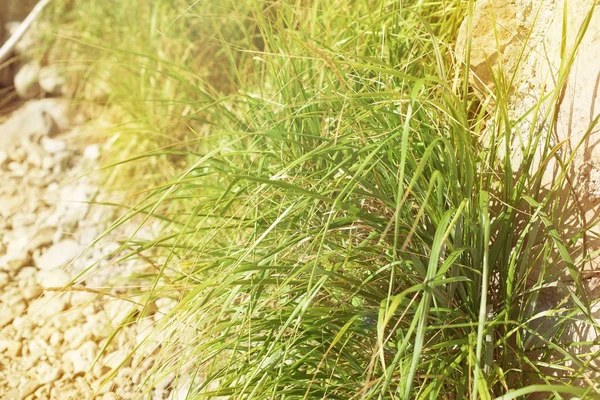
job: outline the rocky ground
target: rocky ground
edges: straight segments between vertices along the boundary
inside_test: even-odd
[[[138,260],[118,261],[123,252],[117,239],[138,227],[126,224],[94,245],[90,245],[114,218],[114,209],[89,205],[98,197],[97,175],[85,175],[97,167],[97,159],[107,146],[85,143],[81,128],[74,126],[68,115],[68,103],[59,99],[41,99],[26,103],[0,125],[0,280],[0,399],[72,399],[185,398],[187,388],[173,384],[176,375],[170,374],[157,381],[147,381],[147,373],[153,366],[153,355],[159,344],[149,342],[148,336],[155,324],[174,304],[169,298],[154,299],[147,305],[144,319],[136,315],[145,299],[132,297],[137,282],[131,275],[151,267]],[[134,356],[129,356],[137,346],[141,346]],[[119,334],[112,335],[120,327]]]
[[[184,399],[189,391],[191,365],[180,365],[177,370],[153,374],[162,364],[157,352],[166,334],[158,324],[175,305],[175,300],[155,292],[150,299],[136,294],[141,286],[151,284],[139,276],[157,268],[141,256],[125,257],[130,250],[120,245],[133,236],[149,239],[151,234],[132,219],[107,232],[107,228],[118,216],[115,208],[99,205],[100,201],[110,201],[100,188],[98,168],[101,158],[110,151],[110,140],[95,144],[81,109],[71,104],[68,78],[60,66],[40,62],[30,57],[41,28],[37,25],[17,45],[8,63],[0,63],[0,233],[0,399]],[[0,18],[0,43],[14,33],[34,2],[0,1],[0,17],[18,18],[14,20]],[[104,93],[91,90],[92,101]]]

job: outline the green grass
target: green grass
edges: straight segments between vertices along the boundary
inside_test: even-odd
[[[72,33],[59,36],[65,60],[84,60],[92,54],[95,64],[80,74],[81,82],[95,82],[94,76],[108,76],[106,104],[119,119],[117,151],[108,181],[112,188],[130,187],[139,192],[118,224],[135,216],[164,221],[162,230],[152,242],[129,244],[134,253],[162,260],[160,272],[148,277],[147,298],[166,295],[178,299],[178,305],[157,329],[166,339],[154,369],[158,377],[193,361],[202,382],[190,391],[188,398],[316,399],[513,398],[533,392],[548,392],[548,396],[593,398],[590,361],[593,355],[577,354],[577,344],[561,343],[560,334],[578,313],[585,313],[589,306],[570,249],[576,244],[559,231],[569,160],[562,160],[564,171],[549,189],[542,186],[543,164],[558,154],[541,131],[530,131],[521,169],[513,171],[509,157],[498,157],[501,142],[509,155],[518,124],[509,120],[506,84],[499,80],[494,108],[483,107],[468,89],[466,73],[453,55],[453,39],[472,2],[454,0],[436,1],[203,1],[192,4],[182,1],[72,1],[49,16]],[[571,269],[576,289],[558,285],[566,301],[557,309],[539,313],[537,302],[556,281],[555,269]],[[534,108],[539,123],[551,128],[554,119],[551,106],[546,114]],[[553,321],[556,330],[535,330],[539,321]],[[563,82],[569,67],[566,62],[560,74]],[[541,151],[542,166],[533,162]],[[78,94],[85,99],[85,84]]]

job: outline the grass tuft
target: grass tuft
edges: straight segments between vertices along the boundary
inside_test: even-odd
[[[317,399],[510,398],[540,392],[589,396],[598,391],[589,362],[592,355],[577,352],[577,344],[563,343],[559,337],[577,315],[589,315],[589,306],[571,252],[574,242],[564,240],[558,228],[561,217],[558,195],[569,190],[565,177],[571,160],[560,159],[563,172],[550,189],[541,185],[545,162],[559,156],[539,130],[530,132],[530,140],[522,145],[523,165],[515,171],[508,156],[499,156],[502,143],[510,156],[519,124],[508,119],[509,102],[499,80],[493,109],[485,108],[454,76],[467,83],[466,70],[455,61],[453,37],[473,1],[289,1],[135,1],[127,2],[70,0],[54,10],[73,34],[59,37],[69,45],[66,56],[97,54],[89,73],[107,76],[107,105],[118,110],[124,124],[119,130],[111,186],[132,186],[138,192],[121,221],[141,215],[145,222],[161,220],[162,229],[151,242],[128,244],[135,256],[151,250],[159,271],[148,277],[147,299],[168,295],[179,303],[156,330],[165,339],[153,371],[160,378],[193,362],[193,375],[200,377],[187,398]],[[539,310],[539,299],[553,286],[566,298],[556,309]],[[572,271],[576,290],[560,284],[551,271],[558,267]],[[551,114],[538,116],[543,126],[552,127]],[[554,330],[536,329],[543,323],[552,322]]]

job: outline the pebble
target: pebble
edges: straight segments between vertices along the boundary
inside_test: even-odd
[[[115,326],[120,324],[130,313],[134,306],[131,302],[123,300],[118,299],[114,299],[108,302],[107,302],[104,308],[108,319]]]
[[[22,342],[15,340],[0,340],[0,353],[3,353],[10,358],[13,359],[17,357],[21,354],[22,346]]]
[[[27,351],[26,353],[28,361],[33,364],[42,357],[46,352],[47,347],[48,349],[48,344],[43,341],[44,340],[38,339],[34,339],[29,342],[27,346]]]
[[[44,361],[37,364],[35,370],[38,380],[42,384],[46,384],[54,382],[58,380],[62,374],[62,370],[58,366],[53,366],[47,362]]]
[[[26,286],[22,291],[22,295],[25,300],[31,300],[39,298],[39,297],[43,292],[42,288],[38,286]]]
[[[152,343],[130,357],[137,343],[154,329],[152,316],[122,327],[113,338],[114,328],[138,306],[129,302],[86,291],[57,291],[44,289],[68,286],[72,278],[100,259],[99,265],[77,279],[77,284],[91,289],[110,284],[116,278],[132,272],[135,261],[112,264],[108,255],[119,255],[119,245],[109,236],[80,257],[81,250],[102,233],[107,224],[117,216],[114,210],[87,205],[98,191],[95,181],[85,173],[97,167],[104,145],[75,143],[58,135],[71,128],[67,102],[57,98],[29,101],[0,124],[0,205],[0,343],[0,399],[56,399],[69,398],[130,399],[139,397],[139,386],[149,381],[147,375],[153,364],[153,356],[160,345],[153,336]],[[53,71],[42,69],[39,82],[46,93],[63,91],[48,83]],[[166,312],[174,305],[173,300],[164,299],[150,305]],[[106,385],[99,385],[111,368],[119,369],[118,374]],[[126,236],[139,227],[133,222],[122,227]],[[165,397],[169,397],[172,388],[163,381],[160,389]],[[77,176],[84,177],[69,184]]]
[[[24,100],[29,100],[34,98],[40,94],[39,76],[40,70],[40,66],[34,62],[29,62],[22,66],[17,72],[14,78],[14,85],[17,95]]]
[[[50,292],[39,298],[32,301],[29,305],[27,314],[32,317],[36,318],[40,320],[52,317],[65,310],[67,303],[66,296],[62,296],[56,293],[52,293]]]
[[[63,342],[63,336],[61,332],[59,331],[53,331],[50,336],[49,341],[49,345],[53,347],[58,348]]]
[[[66,143],[62,140],[58,139],[54,139],[46,137],[43,137],[40,142],[44,152],[50,154],[54,154],[65,151],[67,147]]]
[[[89,160],[94,161],[98,159],[100,155],[100,147],[97,145],[89,145],[84,149],[83,156],[84,158]]]
[[[25,303],[21,300],[20,300],[14,304],[10,305],[10,307],[3,307],[0,311],[0,328],[5,326],[12,322],[15,318],[19,316],[25,311],[26,307]]]
[[[104,363],[105,366],[114,369],[118,368],[120,366],[124,367],[128,367],[131,363],[130,352],[127,348],[121,348],[117,350],[108,354],[104,357],[106,361]]]
[[[42,90],[48,94],[52,96],[58,96],[62,95],[66,93],[66,81],[65,77],[63,73],[60,69],[55,66],[46,66],[41,68],[39,72],[39,84]]]
[[[83,330],[80,326],[74,326],[67,329],[64,333],[64,339],[65,343],[69,348],[74,349],[80,348],[84,343],[92,338],[92,332]]]
[[[75,258],[81,250],[81,248],[77,242],[71,239],[66,239],[48,248],[41,256],[36,259],[36,266],[41,270],[54,270],[63,266]]]
[[[64,370],[72,373],[76,375],[78,374],[85,373],[91,366],[96,357],[98,350],[96,343],[92,341],[87,341],[81,345],[78,349],[66,351],[62,358],[64,364],[63,366]]]
[[[9,282],[10,280],[8,273],[4,272],[0,272],[0,289],[4,288]]]
[[[63,270],[58,269],[56,270],[42,270],[38,275],[38,283],[44,288],[58,288],[63,287],[69,284],[71,280],[71,276],[67,272]]]

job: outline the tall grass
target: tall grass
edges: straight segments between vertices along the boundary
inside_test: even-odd
[[[318,399],[511,398],[542,391],[556,397],[574,395],[590,398],[598,391],[589,362],[593,355],[577,353],[577,343],[564,343],[559,338],[572,319],[590,308],[569,250],[575,243],[562,239],[560,195],[569,189],[564,177],[568,164],[550,189],[542,185],[543,168],[557,154],[540,129],[529,132],[530,141],[521,148],[525,161],[514,171],[509,156],[500,157],[498,145],[505,142],[508,155],[519,124],[508,119],[508,91],[500,79],[493,108],[481,103],[466,89],[467,73],[453,55],[455,32],[473,3],[455,0],[435,1],[205,1],[191,4],[177,1],[127,2],[71,1],[70,26],[76,26],[89,13],[97,18],[72,45],[79,52],[94,51],[111,72],[108,101],[130,123],[120,130],[117,181],[143,189],[118,224],[136,215],[164,221],[164,228],[152,242],[129,244],[146,257],[149,248],[161,261],[161,270],[149,278],[147,297],[168,296],[178,300],[178,305],[156,330],[166,339],[154,367],[157,376],[180,370],[183,363],[194,362],[198,383],[189,390],[188,398]],[[539,311],[538,298],[557,284],[566,301],[552,309]],[[556,283],[555,268],[572,270],[576,289]],[[539,126],[551,127],[554,115],[534,109]],[[555,329],[535,329],[538,322],[551,321]]]

